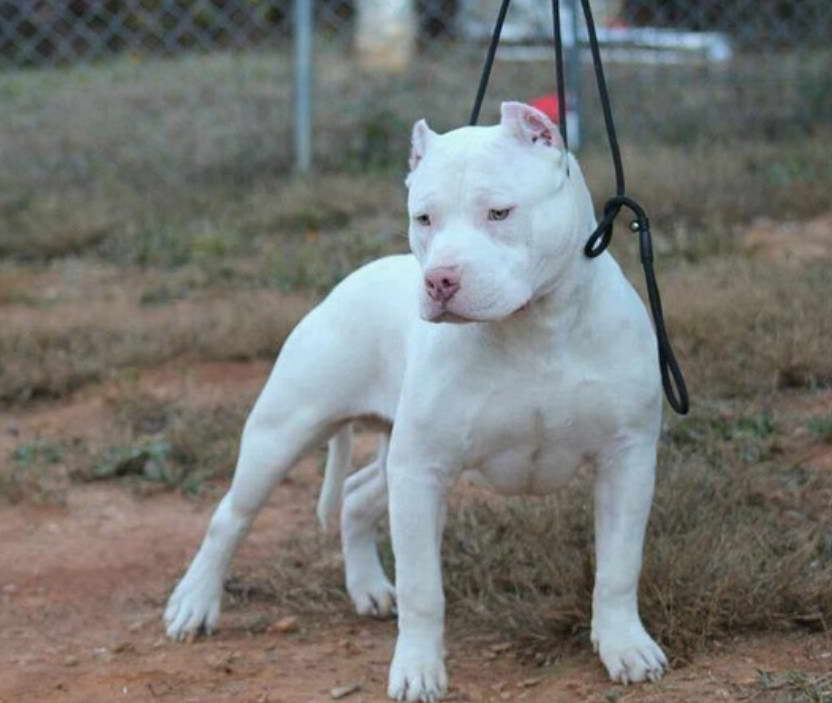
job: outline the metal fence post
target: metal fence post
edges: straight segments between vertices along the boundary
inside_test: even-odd
[[[305,173],[310,169],[312,160],[312,102],[311,98],[313,77],[312,73],[313,53],[313,0],[294,0],[295,70],[295,131],[295,155],[297,172]]]

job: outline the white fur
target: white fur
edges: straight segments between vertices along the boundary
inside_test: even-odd
[[[640,622],[636,597],[644,534],[652,497],[661,400],[654,333],[643,305],[609,253],[589,261],[581,250],[595,224],[591,201],[577,162],[563,151],[555,126],[531,107],[505,103],[500,125],[435,134],[422,121],[415,126],[409,188],[411,256],[388,257],[365,266],[344,280],[290,335],[245,426],[232,487],[215,512],[201,548],[170,599],[165,614],[168,636],[180,639],[217,626],[223,581],[232,553],[275,484],[306,451],[333,437],[319,513],[322,520],[336,511],[344,492],[341,524],[348,590],[359,612],[383,616],[398,611],[399,635],[391,667],[388,694],[398,700],[436,701],[447,689],[443,644],[444,608],[439,554],[448,492],[465,470],[504,494],[542,494],[555,490],[584,463],[596,464],[596,581],[593,599],[592,640],[611,678],[622,683],[658,679],[668,663]],[[373,418],[389,428],[376,460],[344,481],[349,469],[349,424],[356,418]],[[439,265],[460,272],[460,291],[444,304],[427,296],[423,274]],[[375,547],[375,526],[388,507],[396,565],[395,590],[381,567]],[[510,209],[509,216],[496,222],[488,212]]]

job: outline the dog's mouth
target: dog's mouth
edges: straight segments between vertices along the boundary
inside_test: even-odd
[[[528,300],[510,313],[506,315],[496,318],[466,316],[453,312],[446,308],[441,308],[429,317],[425,318],[428,322],[435,323],[467,324],[477,322],[490,322],[507,319],[517,314],[528,310],[532,300]]]
[[[447,310],[441,310],[439,314],[428,319],[429,322],[438,323],[443,323],[464,324],[481,321],[471,318],[462,316]]]

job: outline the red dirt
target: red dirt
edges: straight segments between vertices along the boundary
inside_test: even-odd
[[[137,701],[302,703],[330,700],[330,688],[358,680],[363,687],[345,701],[385,701],[386,671],[394,640],[396,624],[359,618],[346,607],[330,618],[279,611],[273,604],[252,601],[237,607],[226,606],[219,633],[186,646],[166,641],[160,621],[164,600],[198,545],[215,501],[193,500],[168,492],[142,500],[117,483],[71,485],[64,507],[42,507],[26,504],[0,508],[0,532],[5,538],[0,560],[0,703]],[[453,699],[467,701],[525,700],[530,702],[617,701],[690,702],[738,700],[754,696],[759,671],[828,672],[832,667],[832,641],[828,635],[768,634],[723,642],[685,668],[673,671],[659,684],[624,688],[610,684],[589,647],[543,668],[519,661],[512,647],[491,649],[500,639],[496,633],[456,631],[450,623],[448,650]],[[274,494],[236,558],[234,566],[250,572],[270,557],[286,535],[315,531],[313,511],[319,483],[313,460],[306,460]],[[0,457],[7,457],[9,447],[37,434],[90,437],[108,430],[107,388],[89,389],[64,404],[0,417]],[[161,398],[186,394],[195,402],[209,403],[231,391],[241,400],[253,399],[265,376],[268,365],[211,364],[182,373],[176,366],[147,373],[141,386]],[[298,615],[299,631],[283,634],[268,625],[288,615]]]
[[[828,213],[807,221],[775,222],[766,218],[759,218],[744,232],[743,241],[745,251],[770,261],[782,262],[796,266],[803,265],[808,262],[820,259],[829,259],[832,254],[832,213]]]

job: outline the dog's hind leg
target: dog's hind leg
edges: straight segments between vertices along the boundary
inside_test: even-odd
[[[385,573],[379,558],[376,539],[378,523],[387,511],[387,485],[385,467],[389,442],[389,435],[381,435],[378,453],[373,462],[351,476],[345,484],[344,497],[341,519],[341,537],[345,565],[347,589],[359,614],[385,617],[395,614],[395,590]]]

